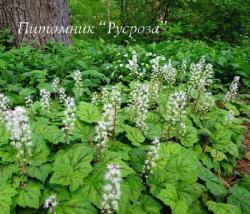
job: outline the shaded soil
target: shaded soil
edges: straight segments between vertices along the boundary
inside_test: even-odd
[[[240,172],[245,173],[249,175],[250,175],[250,123],[245,123],[247,124],[243,124],[245,125],[247,129],[246,128],[245,139],[244,143],[246,146],[246,151],[245,158],[243,160],[239,160],[237,163],[237,165],[236,169]]]

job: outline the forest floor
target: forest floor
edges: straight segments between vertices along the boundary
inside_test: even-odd
[[[250,175],[250,122],[243,124],[246,126],[245,139],[244,143],[246,147],[246,154],[244,159],[243,160],[239,160],[237,164],[237,169],[239,172],[246,173],[249,175]]]
[[[236,183],[239,178],[239,173],[244,173],[250,175],[250,122],[244,124],[246,127],[245,138],[244,143],[246,147],[246,151],[245,158],[237,162],[236,168],[232,176],[223,179],[224,183],[224,185],[228,188],[232,187],[234,183]]]

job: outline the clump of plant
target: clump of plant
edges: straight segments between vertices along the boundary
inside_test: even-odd
[[[121,71],[125,77],[120,83],[112,82],[104,87],[96,88],[91,86],[90,74],[73,70],[72,74],[64,78],[51,77],[39,85],[39,89],[30,88],[23,92],[23,105],[18,105],[14,102],[15,96],[0,94],[0,201],[1,213],[6,214],[18,212],[23,213],[84,213],[88,214],[103,213],[115,213],[119,214],[132,213],[158,214],[167,212],[187,214],[196,213],[224,213],[247,214],[250,209],[248,204],[249,192],[249,176],[241,174],[235,168],[237,161],[243,157],[244,153],[243,139],[244,129],[242,125],[241,109],[244,105],[236,94],[240,92],[238,85],[238,78],[233,82],[227,95],[215,85],[212,65],[206,62],[204,56],[197,62],[193,63],[182,60],[178,63],[153,54],[138,51],[126,57],[124,52],[117,56],[123,64],[130,63],[130,68],[122,66]],[[141,76],[135,72],[144,69],[145,73]],[[230,175],[234,179],[230,184],[227,179]],[[126,76],[129,69],[133,74]],[[138,61],[144,59],[143,63]]]

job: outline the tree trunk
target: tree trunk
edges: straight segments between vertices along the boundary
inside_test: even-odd
[[[111,20],[110,6],[110,0],[106,0],[106,12],[108,20],[109,23]]]
[[[0,29],[9,27],[15,38],[16,45],[20,45],[22,43],[28,43],[38,47],[46,43],[50,40],[58,41],[67,44],[71,44],[70,35],[68,32],[63,32],[59,33],[54,31],[41,31],[42,27],[47,26],[51,29],[56,26],[60,28],[66,29],[70,24],[69,17],[69,12],[68,7],[67,0],[0,0]],[[20,24],[22,22],[29,22],[28,28],[26,28],[26,24],[23,24],[21,29]],[[37,30],[40,28],[40,31]]]
[[[121,20],[122,26],[126,26],[127,22],[127,5],[128,7],[127,2],[127,0],[121,0],[120,13]]]

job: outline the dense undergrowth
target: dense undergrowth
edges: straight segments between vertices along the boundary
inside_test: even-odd
[[[138,59],[142,63],[148,59],[145,56],[147,52],[152,52],[155,54],[164,56],[167,59],[171,59],[173,65],[180,66],[183,59],[190,63],[199,60],[200,56],[205,56],[207,61],[214,65],[215,74],[215,78],[220,80],[221,83],[227,84],[237,75],[241,77],[244,90],[250,88],[250,81],[249,51],[247,48],[237,47],[233,48],[222,43],[214,46],[208,46],[206,43],[199,41],[194,42],[188,41],[168,41],[156,44],[130,46],[126,47],[112,44],[107,44],[102,41],[90,42],[79,41],[73,46],[67,47],[53,43],[41,50],[25,46],[19,49],[13,48],[0,47],[0,70],[1,76],[0,85],[4,90],[13,95],[15,99],[14,103],[20,103],[24,96],[18,96],[18,94],[25,95],[27,90],[28,86],[35,87],[39,87],[47,81],[51,81],[56,76],[62,79],[64,87],[71,88],[72,83],[70,75],[73,71],[78,69],[83,72],[83,87],[91,89],[107,84],[117,82],[117,75],[111,75],[115,70],[115,64],[120,65],[119,60],[125,60],[122,56],[128,53],[131,58],[131,49],[134,49],[138,55]]]
[[[170,213],[179,214],[216,213],[249,214],[250,177],[235,170],[236,162],[244,157],[245,149],[242,143],[244,139],[244,128],[242,124],[250,114],[249,106],[244,102],[249,91],[249,65],[247,51],[225,46],[210,47],[201,42],[166,42],[144,46],[125,47],[105,44],[101,41],[96,43],[80,42],[74,46],[68,47],[52,44],[41,50],[26,47],[6,50],[2,46],[0,54],[1,89],[0,102],[1,123],[0,128],[0,203],[1,213],[79,213],[115,213],[148,214]],[[235,176],[234,182],[228,184],[227,177]]]

